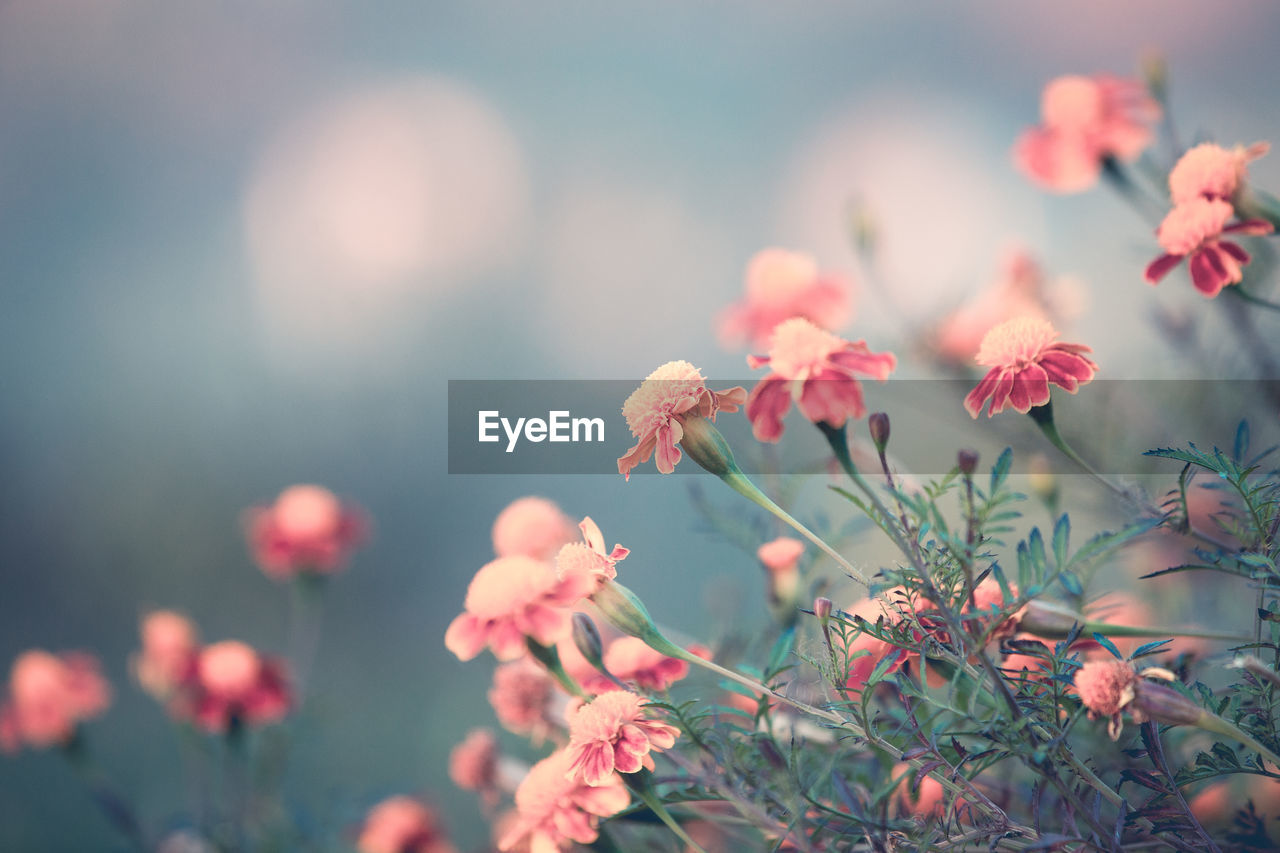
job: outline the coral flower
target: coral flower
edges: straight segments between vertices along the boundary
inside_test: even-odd
[[[944,317],[937,326],[931,344],[939,355],[953,363],[967,363],[979,347],[983,336],[995,325],[1018,316],[1033,316],[1050,319],[1060,299],[1050,299],[1044,273],[1034,258],[1024,251],[1012,251],[1005,257],[998,279],[974,299],[962,305]],[[1059,281],[1056,290],[1061,291],[1065,286]]]
[[[277,659],[263,656],[247,644],[237,641],[223,641],[202,648],[195,663],[195,678],[191,690],[174,702],[174,710],[180,716],[188,716],[204,729],[213,733],[225,733],[235,724],[263,725],[281,720],[291,708],[293,699],[283,662]]]
[[[761,563],[773,574],[795,572],[800,557],[804,551],[804,544],[799,540],[788,537],[780,537],[759,547],[757,551],[757,556]]]
[[[630,550],[616,543],[612,550],[608,552],[600,527],[589,517],[585,517],[580,525],[584,543],[569,543],[562,546],[556,556],[557,571],[562,578],[590,578],[595,587],[617,577],[616,564],[627,557]]]
[[[1120,713],[1132,705],[1140,677],[1129,662],[1113,659],[1088,661],[1075,673],[1074,684],[1083,704],[1088,709],[1090,718],[1105,717],[1110,718],[1108,732],[1114,740],[1120,733]]]
[[[698,368],[686,361],[672,361],[661,366],[651,373],[623,404],[622,413],[637,444],[618,460],[618,471],[628,477],[633,468],[654,456],[659,473],[670,474],[683,455],[676,446],[684,435],[684,424],[689,418],[704,417],[714,421],[718,412],[734,413],[747,399],[746,389],[735,387],[719,393],[709,390]]]
[[[526,842],[531,853],[551,853],[569,848],[572,842],[589,844],[597,840],[599,818],[612,816],[630,805],[630,796],[622,780],[616,774],[606,779],[599,786],[588,786],[570,778],[569,767],[571,762],[567,750],[561,750],[534,765],[515,791],[517,818],[500,840],[498,846],[501,851],[509,851]]]
[[[604,656],[604,663],[607,670],[622,681],[635,684],[644,690],[663,691],[689,674],[689,664],[683,660],[667,656],[651,648],[640,639],[632,637],[623,637],[611,642]],[[709,659],[709,651],[701,646],[688,649],[694,654]]]
[[[1265,155],[1269,150],[1269,143],[1259,142],[1246,148],[1239,145],[1229,150],[1214,143],[1203,143],[1195,146],[1185,152],[1171,171],[1168,179],[1171,198],[1175,205],[1201,198],[1232,201],[1246,180],[1248,163]]]
[[[487,646],[499,660],[513,660],[526,652],[525,638],[530,637],[547,647],[569,634],[571,627],[569,608],[596,589],[597,581],[592,575],[576,573],[559,576],[550,564],[528,557],[514,556],[499,558],[483,566],[471,580],[464,603],[465,611],[452,622],[445,635],[445,646],[462,660],[471,660]]]
[[[849,666],[846,676],[846,688],[853,691],[861,691],[877,665],[886,657],[894,658],[887,671],[891,673],[901,669],[909,657],[905,651],[863,630],[848,645]],[[890,612],[881,599],[868,598],[855,605],[848,611],[850,616],[860,617],[873,626],[883,615],[890,624],[896,623],[901,617],[897,612]]]
[[[255,559],[266,574],[275,579],[286,579],[300,573],[330,574],[344,567],[351,553],[366,537],[368,524],[362,511],[350,505],[344,505],[330,490],[314,485],[295,485],[284,490],[272,505],[252,508],[245,513],[245,528]]]
[[[446,836],[435,813],[416,799],[402,795],[389,798],[376,805],[367,815],[355,845],[359,853],[455,853],[456,849]]]
[[[897,363],[892,353],[871,353],[864,341],[848,342],[802,318],[791,318],[774,329],[768,355],[764,357],[747,356],[750,368],[768,365],[772,371],[752,390],[745,408],[756,439],[777,442],[783,434],[782,419],[794,399],[801,412],[814,423],[825,422],[836,428],[843,426],[848,418],[861,418],[865,413],[861,385],[855,375],[860,374],[881,380],[886,379]]]
[[[449,774],[452,781],[461,789],[477,791],[489,791],[493,789],[496,781],[498,746],[494,733],[488,729],[479,728],[471,730],[464,740],[452,749],[450,754],[449,765]]]
[[[1224,200],[1197,197],[1176,205],[1167,215],[1157,230],[1157,240],[1166,253],[1149,264],[1144,273],[1145,280],[1154,286],[1186,257],[1193,285],[1207,298],[1215,297],[1226,285],[1239,283],[1243,278],[1243,267],[1251,261],[1250,255],[1234,241],[1223,239],[1225,235],[1264,235],[1274,231],[1270,223],[1260,219],[1250,219],[1228,224],[1233,214],[1232,204]]]
[[[894,805],[900,815],[913,815],[923,819],[939,819],[943,815],[946,793],[941,782],[928,774],[919,774],[912,785],[912,768],[907,763],[899,763],[893,768],[892,775],[902,775]]]
[[[1147,95],[1140,81],[1100,75],[1095,77],[1067,76],[1054,79],[1044,89],[1041,103],[1042,123],[1023,132],[1015,144],[1013,154],[1016,166],[1035,183],[1045,189],[1061,193],[1075,193],[1090,188],[1098,179],[1104,161],[1110,158],[1127,161],[1135,159],[1150,143],[1152,136],[1149,125],[1160,116],[1159,106]]]
[[[511,732],[522,735],[531,735],[537,739],[544,737],[549,728],[549,706],[553,695],[554,685],[550,675],[540,666],[528,659],[524,659],[499,665],[494,671],[492,684],[487,696],[500,723]]]
[[[629,691],[615,690],[602,694],[576,710],[570,718],[570,743],[567,749],[570,761],[567,771],[574,779],[591,786],[606,785],[615,772],[634,773],[645,767],[651,770],[655,767],[651,752],[665,750],[674,745],[679,730],[667,724],[646,718],[643,709],[644,699]]]
[[[750,261],[746,275],[746,291],[744,299],[725,310],[718,319],[719,338],[726,348],[735,348],[744,344],[757,349],[767,347],[772,330],[781,322],[792,317],[805,317],[824,329],[836,329],[848,322],[852,313],[852,292],[848,282],[833,275],[820,273],[814,259],[806,255],[772,247],[759,252]]]
[[[132,667],[136,679],[145,690],[157,699],[166,699],[194,676],[199,640],[196,626],[183,614],[167,610],[156,610],[143,617],[140,627],[142,650],[133,658]]]
[[[575,540],[578,534],[572,520],[553,502],[544,498],[531,496],[521,498],[511,503],[497,517],[492,528],[492,538],[495,555],[499,557],[514,556],[526,556],[541,560],[551,560],[562,546]]]
[[[977,364],[992,368],[964,400],[965,409],[976,419],[986,402],[990,399],[989,418],[1010,404],[1017,412],[1026,413],[1033,407],[1043,405],[1050,400],[1050,382],[1072,393],[1093,378],[1098,366],[1082,354],[1091,351],[1087,346],[1055,342],[1058,334],[1048,321],[1032,317],[1021,317],[1005,322],[989,331],[983,340],[976,357]]]
[[[12,753],[24,744],[33,748],[43,748],[71,742],[79,723],[102,714],[111,703],[111,688],[100,674],[97,660],[86,653],[69,652],[58,655],[42,650],[30,650],[19,656],[12,666],[7,699],[0,707],[0,749]]]

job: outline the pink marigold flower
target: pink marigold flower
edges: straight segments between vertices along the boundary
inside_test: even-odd
[[[861,385],[855,375],[860,374],[884,381],[897,364],[893,353],[872,353],[864,341],[850,342],[819,328],[805,318],[792,318],[778,325],[774,331],[768,355],[763,357],[747,356],[748,365],[754,369],[768,364],[772,371],[752,391],[746,402],[746,412],[757,440],[777,442],[783,434],[782,419],[794,399],[802,414],[814,423],[825,422],[836,428],[843,426],[848,418],[861,418],[865,413]]]
[[[1186,257],[1193,285],[1207,298],[1215,297],[1226,285],[1239,283],[1243,278],[1243,267],[1251,261],[1250,255],[1238,244],[1223,237],[1230,234],[1247,236],[1270,234],[1274,229],[1270,223],[1260,219],[1250,219],[1227,224],[1233,214],[1232,204],[1224,200],[1197,197],[1176,205],[1167,215],[1157,230],[1157,240],[1166,253],[1150,263],[1144,273],[1145,280],[1154,286]]]
[[[1171,198],[1175,205],[1201,198],[1232,201],[1246,180],[1248,163],[1265,155],[1271,146],[1265,142],[1258,142],[1246,148],[1239,145],[1229,150],[1214,143],[1203,143],[1195,146],[1185,152],[1171,171],[1168,179]]]
[[[210,733],[225,733],[233,724],[264,725],[282,720],[292,707],[293,697],[283,661],[262,655],[245,643],[233,640],[215,643],[201,649],[195,663],[195,677],[190,689],[175,700],[173,709],[179,717],[188,717]]]
[[[894,659],[886,671],[891,673],[904,667],[908,657],[906,652],[863,630],[848,645],[849,666],[846,676],[846,688],[852,691],[861,691],[877,665],[887,656]],[[880,599],[868,598],[853,606],[848,612],[850,616],[859,617],[874,626],[883,616],[888,624],[896,623],[901,616],[889,608]]]
[[[143,616],[140,627],[142,649],[132,660],[133,673],[140,685],[155,698],[164,700],[172,696],[175,691],[193,678],[199,645],[198,632],[193,622],[181,613],[168,610],[156,610]]]
[[[978,417],[984,405],[990,400],[989,417],[1003,410],[1007,404],[1023,414],[1050,401],[1050,382],[1072,393],[1093,378],[1098,366],[1081,353],[1092,352],[1088,346],[1055,342],[1058,334],[1049,322],[1031,317],[1019,317],[1001,324],[990,330],[983,339],[976,357],[977,364],[992,368],[964,400],[965,407],[974,419]]]
[[[847,281],[837,276],[819,272],[816,262],[809,255],[774,248],[761,251],[751,259],[746,272],[746,292],[743,300],[727,308],[718,319],[719,339],[727,349],[745,345],[755,348],[766,348],[772,332],[779,323],[792,317],[805,317],[824,329],[836,329],[846,324],[852,316],[852,289]]]
[[[575,540],[578,534],[572,520],[553,502],[543,497],[522,497],[511,503],[497,516],[492,529],[493,548],[497,557],[525,556],[550,561],[562,546]]]
[[[500,840],[498,846],[501,851],[510,851],[525,843],[533,853],[552,853],[569,848],[572,842],[589,844],[597,840],[599,818],[612,816],[630,805],[630,796],[621,778],[614,774],[597,786],[589,786],[570,778],[571,758],[566,750],[560,750],[534,765],[515,792],[517,818]]]
[[[621,681],[635,684],[642,689],[653,691],[663,691],[689,674],[689,664],[681,659],[666,656],[651,648],[638,638],[623,637],[611,642],[604,656],[605,668]],[[695,654],[709,658],[709,651],[699,647],[689,649]]]
[[[511,732],[521,735],[530,735],[540,740],[549,731],[549,707],[554,691],[554,684],[550,675],[540,666],[527,659],[523,659],[499,665],[494,671],[492,684],[487,696],[500,723]]]
[[[1015,165],[1033,182],[1045,189],[1061,193],[1075,193],[1089,188],[1097,181],[1104,159],[1133,160],[1149,145],[1152,135],[1149,125],[1160,116],[1159,106],[1147,95],[1140,81],[1101,75],[1093,77],[1067,76],[1054,79],[1044,89],[1041,102],[1042,124],[1022,132],[1013,149]]]
[[[759,547],[757,551],[757,556],[761,563],[772,573],[790,573],[796,570],[798,562],[804,551],[804,544],[799,540],[788,537],[780,537]]]
[[[464,790],[489,791],[494,788],[496,780],[498,749],[497,738],[490,729],[478,728],[470,731],[464,740],[451,750],[449,764],[449,775],[454,784]]]
[[[633,468],[654,456],[659,473],[670,474],[683,455],[677,446],[684,434],[684,424],[688,418],[704,417],[713,421],[719,412],[734,413],[746,400],[746,389],[735,387],[719,393],[709,390],[698,368],[686,361],[672,361],[661,366],[651,373],[623,404],[622,413],[637,444],[618,459],[618,471],[628,477]]]
[[[436,814],[422,803],[411,797],[401,795],[389,798],[376,805],[367,815],[355,845],[359,853],[456,853],[456,848],[447,838]]]
[[[498,558],[482,567],[472,579],[464,603],[465,611],[452,622],[445,635],[445,646],[462,660],[471,660],[487,646],[499,660],[513,660],[526,653],[525,637],[531,637],[542,645],[550,646],[569,634],[571,627],[570,607],[594,590],[598,582],[589,574],[577,573],[560,576],[550,564],[529,557],[514,556]]]
[[[24,744],[34,749],[69,743],[81,722],[101,715],[111,703],[111,687],[100,674],[97,660],[87,653],[71,652],[56,654],[41,650],[28,650],[15,659],[11,670],[7,698],[0,706],[0,750],[14,753]]]
[[[599,527],[589,516],[579,524],[584,542],[573,542],[563,545],[556,556],[557,570],[561,578],[589,578],[592,592],[602,584],[617,577],[616,564],[628,556],[630,550],[616,543],[611,552],[607,551],[604,537]]]
[[[567,751],[570,761],[567,771],[573,779],[591,786],[605,785],[615,773],[633,773],[645,768],[652,770],[655,766],[651,752],[668,749],[674,745],[679,730],[670,725],[646,718],[643,709],[644,699],[628,691],[614,690],[602,694],[576,710],[569,719],[570,741]]]
[[[300,573],[331,574],[343,568],[353,550],[366,539],[368,524],[363,512],[354,506],[344,505],[330,490],[314,485],[295,485],[284,490],[272,505],[252,508],[245,513],[245,524],[250,545],[255,559],[266,574],[275,579],[286,579]]]

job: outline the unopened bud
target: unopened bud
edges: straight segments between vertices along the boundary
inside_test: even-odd
[[[690,416],[683,423],[683,435],[679,443],[681,448],[691,460],[709,472],[722,478],[739,471],[731,449],[720,432],[716,428],[709,419],[698,416]]]
[[[572,614],[572,636],[575,646],[587,661],[598,670],[603,668],[603,648],[601,636],[592,619],[586,613],[576,612]]]
[[[868,419],[868,426],[873,443],[880,454],[884,454],[890,435],[890,421],[888,415],[882,412],[871,413]]]
[[[667,656],[687,660],[688,652],[667,640],[658,630],[640,599],[623,585],[611,580],[607,582],[590,598],[610,624],[625,634],[641,639],[651,648]]]
[[[831,599],[822,596],[815,598],[813,606],[814,615],[825,623],[830,618],[833,608],[833,603]]]
[[[1137,684],[1133,710],[1154,721],[1171,725],[1198,725],[1207,713],[1201,706],[1169,687],[1143,680]],[[1133,716],[1138,720],[1138,713]]]
[[[979,459],[979,454],[975,451],[967,449],[961,449],[957,455],[957,463],[960,471],[966,477],[971,477],[976,470]]]
[[[1085,625],[1086,618],[1068,606],[1054,602],[1036,599],[1028,603],[1017,616],[1019,630],[1047,639],[1064,639],[1076,624]]]

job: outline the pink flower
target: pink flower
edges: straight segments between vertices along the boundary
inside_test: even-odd
[[[846,675],[846,688],[854,692],[862,690],[877,665],[886,657],[895,658],[886,671],[890,673],[900,670],[907,661],[907,652],[869,633],[862,631],[848,645],[849,666]],[[887,625],[896,624],[902,617],[880,599],[869,598],[860,602],[848,611],[850,616],[862,618],[873,627],[883,616]]]
[[[884,381],[897,364],[892,353],[871,353],[864,341],[848,342],[802,318],[792,318],[778,325],[774,331],[768,355],[764,357],[747,356],[748,365],[753,369],[768,364],[772,371],[753,390],[747,400],[746,412],[757,440],[777,442],[783,434],[782,419],[794,399],[803,415],[815,423],[824,422],[838,428],[850,417],[859,418],[866,413],[857,373]]]
[[[185,615],[169,610],[155,610],[143,617],[140,628],[142,649],[132,660],[134,674],[142,688],[159,700],[168,699],[178,689],[194,677],[199,644],[196,626]]]
[[[501,664],[494,671],[492,685],[487,695],[490,703],[500,723],[511,732],[522,735],[530,735],[539,740],[549,731],[549,706],[553,696],[554,684],[550,675],[540,666],[527,659]]]
[[[602,694],[577,709],[569,719],[570,742],[567,750],[570,760],[567,771],[573,779],[594,787],[608,783],[615,773],[634,773],[645,767],[651,770],[655,767],[651,752],[668,749],[674,745],[679,730],[667,724],[646,718],[643,709],[644,700],[636,694],[621,690],[613,690]]]
[[[605,668],[621,681],[635,684],[642,689],[653,691],[663,691],[689,674],[689,663],[678,658],[668,657],[646,645],[642,640],[632,637],[623,637],[611,642],[604,656]],[[699,647],[689,649],[696,655],[709,657],[709,652]]]
[[[993,326],[1018,316],[1033,316],[1049,319],[1050,314],[1043,272],[1034,259],[1026,252],[1015,251],[1006,256],[999,279],[977,298],[950,313],[939,323],[934,336],[933,346],[941,356],[954,362],[967,363],[979,348],[982,338]]]
[[[1091,718],[1104,717],[1112,718],[1111,729],[1114,738],[1119,732],[1119,718],[1122,711],[1132,705],[1140,678],[1129,662],[1109,658],[1086,662],[1074,675],[1074,686]]]
[[[994,327],[984,337],[976,357],[977,364],[992,368],[964,400],[965,409],[976,419],[986,402],[990,399],[989,418],[1009,405],[1025,415],[1032,407],[1043,405],[1050,400],[1050,382],[1074,394],[1079,386],[1091,381],[1098,365],[1081,354],[1092,351],[1087,346],[1054,342],[1059,335],[1048,321],[1032,317],[1019,317]]]
[[[1041,103],[1042,123],[1023,132],[1015,144],[1013,154],[1016,166],[1036,184],[1050,191],[1072,193],[1087,189],[1097,182],[1104,159],[1134,160],[1149,144],[1152,136],[1149,125],[1160,116],[1159,106],[1147,95],[1140,81],[1100,75],[1095,77],[1065,76],[1051,81],[1044,90]]]
[[[464,603],[465,611],[452,622],[445,635],[445,646],[462,660],[471,660],[487,646],[499,660],[512,660],[524,654],[526,649],[525,638],[530,637],[545,646],[553,645],[571,631],[571,616],[568,608],[595,590],[597,583],[593,576],[578,573],[559,576],[550,564],[528,557],[514,556],[499,558],[483,566],[471,580]]]
[[[12,666],[6,700],[0,706],[0,750],[13,753],[23,744],[33,748],[44,748],[70,742],[81,722],[101,715],[111,703],[111,688],[100,674],[97,659],[85,653],[69,652],[58,655],[42,650],[30,650],[19,656]]]
[[[820,273],[814,260],[806,255],[772,247],[761,251],[752,258],[747,269],[745,298],[723,311],[718,320],[720,341],[727,348],[735,348],[745,344],[753,348],[765,348],[776,324],[792,317],[805,317],[822,328],[836,329],[848,322],[852,313],[852,294],[850,285],[844,280],[833,275]]]
[[[597,840],[599,818],[612,816],[626,808],[630,802],[630,795],[620,777],[613,775],[597,786],[589,786],[569,778],[570,759],[566,750],[561,750],[534,765],[515,792],[517,819],[500,840],[498,846],[501,851],[509,851],[522,843],[528,843],[531,853],[551,853],[569,848],[572,842],[589,844]]]
[[[252,508],[245,513],[245,526],[254,558],[266,574],[275,579],[286,579],[300,573],[330,574],[344,567],[351,553],[366,537],[368,524],[363,513],[353,506],[343,505],[331,491],[315,485],[297,485],[284,490],[272,505]]]
[[[915,776],[915,785],[912,784],[912,777],[915,772],[908,763],[898,763],[892,770],[892,776],[902,776],[895,802],[896,809],[900,815],[913,815],[925,819],[939,819],[943,815],[946,794],[941,782],[929,775],[922,773]]]
[[[795,572],[798,562],[804,551],[804,544],[799,540],[788,537],[780,537],[759,547],[757,551],[757,556],[761,563],[773,574]]]
[[[1185,152],[1171,171],[1168,180],[1172,200],[1175,205],[1201,198],[1232,201],[1246,180],[1248,163],[1265,155],[1269,150],[1269,143],[1259,142],[1245,148],[1239,145],[1229,150],[1214,143],[1203,143],[1195,146]]]
[[[541,560],[551,560],[561,546],[577,539],[577,531],[571,519],[552,501],[539,497],[524,497],[513,502],[504,509],[495,520],[492,531],[493,547],[497,557],[526,556]]]
[[[195,677],[190,689],[176,699],[173,708],[179,717],[190,717],[199,726],[212,733],[226,733],[234,724],[263,725],[282,720],[292,707],[293,699],[283,662],[274,658],[264,657],[245,643],[233,640],[219,642],[202,648],[196,660]]]
[[[607,551],[603,535],[599,527],[590,517],[586,517],[580,524],[584,543],[569,543],[562,546],[556,557],[557,570],[561,578],[589,578],[594,592],[600,585],[617,577],[616,564],[627,557],[630,550],[616,543],[612,551]]]
[[[656,454],[657,469],[664,474],[672,473],[682,454],[676,446],[683,436],[683,425],[688,418],[704,417],[714,421],[718,412],[734,413],[746,400],[746,391],[738,386],[719,393],[709,390],[699,370],[687,361],[671,361],[657,368],[623,404],[622,412],[637,444],[618,460],[618,471],[628,477],[632,469]]]
[[[470,731],[462,742],[453,748],[450,754],[449,773],[451,779],[460,789],[478,791],[489,791],[494,788],[496,777],[498,746],[494,733],[488,729],[478,728]]]
[[[1232,205],[1224,200],[1199,197],[1178,204],[1169,212],[1157,230],[1157,240],[1166,253],[1149,264],[1144,273],[1145,281],[1155,285],[1185,258],[1189,258],[1188,264],[1193,285],[1207,298],[1215,297],[1226,285],[1239,283],[1243,277],[1243,266],[1250,262],[1250,255],[1235,242],[1222,238],[1226,234],[1261,235],[1272,233],[1274,227],[1264,220],[1252,219],[1227,224],[1233,213]]]
[[[359,853],[456,853],[456,849],[446,836],[435,813],[416,799],[404,795],[388,798],[372,808],[366,817],[355,846]]]

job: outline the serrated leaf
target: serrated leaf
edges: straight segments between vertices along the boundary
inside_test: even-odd
[[[1164,640],[1147,643],[1140,646],[1131,654],[1131,659],[1137,659],[1154,653],[1161,650],[1163,647],[1172,642],[1172,638]]]
[[[774,643],[769,655],[766,671],[769,678],[774,677],[784,666],[794,647],[796,629],[793,625],[785,630]]]
[[[1065,571],[1056,576],[1058,580],[1065,589],[1073,596],[1078,597],[1083,596],[1083,589],[1077,576],[1073,572]]]
[[[1237,428],[1233,445],[1233,459],[1238,463],[1243,462],[1248,452],[1250,440],[1250,428],[1247,420],[1242,419],[1239,423]]]
[[[1117,659],[1123,659],[1123,656],[1112,642],[1107,637],[1095,631],[1092,635],[1094,640],[1101,645]]]
[[[1137,522],[1117,531],[1101,533],[1093,537],[1073,554],[1068,564],[1074,567],[1081,566],[1104,556],[1122,546],[1130,540],[1157,527],[1162,523],[1162,519],[1154,518]]]
[[[1069,551],[1069,543],[1070,523],[1068,515],[1064,513],[1059,518],[1055,524],[1053,533],[1052,546],[1056,566],[1060,569],[1066,565]]]
[[[1007,447],[1001,453],[993,467],[990,482],[990,493],[993,497],[1007,478],[1011,467],[1013,458],[1012,449]]]

